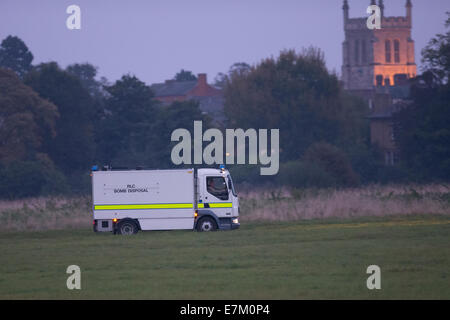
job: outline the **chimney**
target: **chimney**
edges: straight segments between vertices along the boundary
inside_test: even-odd
[[[199,74],[198,75],[198,80],[197,85],[200,87],[206,87],[207,85],[207,74],[205,73],[201,73]]]

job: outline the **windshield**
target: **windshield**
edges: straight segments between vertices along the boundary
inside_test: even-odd
[[[235,189],[234,186],[233,181],[232,183],[231,175],[227,175],[228,184],[228,188],[231,190],[232,190],[233,195],[236,197],[237,197],[237,194]]]
[[[224,177],[218,176],[214,176],[216,177],[208,177],[206,178],[207,186],[207,192],[221,200],[228,200],[228,191],[226,183]]]

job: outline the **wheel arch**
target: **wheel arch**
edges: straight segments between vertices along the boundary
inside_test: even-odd
[[[216,224],[216,228],[220,230],[220,226],[219,219],[215,213],[213,211],[209,210],[198,210],[198,216],[194,224],[194,230],[195,228],[196,230],[198,221],[205,217],[211,217],[214,221]]]
[[[120,223],[124,221],[127,222],[125,221],[130,221],[134,223],[140,232],[142,230],[139,222],[139,219],[131,218],[130,217],[126,217],[126,218],[119,219],[117,223],[115,224],[115,228],[117,229]]]

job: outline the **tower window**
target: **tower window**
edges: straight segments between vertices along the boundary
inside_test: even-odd
[[[399,40],[394,40],[394,55],[395,63],[400,63],[400,45]]]
[[[390,63],[391,61],[391,42],[390,40],[386,40],[385,43],[385,57],[386,63]]]
[[[359,55],[360,51],[360,47],[359,49],[360,44],[359,40],[355,40],[355,62],[357,65],[360,61],[360,57]]]
[[[363,63],[367,63],[367,54],[366,45],[366,41],[367,40],[363,39],[361,44],[362,48],[362,61]]]

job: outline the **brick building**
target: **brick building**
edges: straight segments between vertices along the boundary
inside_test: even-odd
[[[384,161],[386,165],[395,165],[399,160],[398,150],[395,141],[395,134],[393,126],[393,114],[401,109],[408,107],[409,101],[409,86],[393,86],[391,87],[379,87],[376,89],[376,93],[371,101],[373,107],[368,118],[370,121],[370,131],[371,143],[380,147],[384,157]]]

